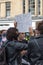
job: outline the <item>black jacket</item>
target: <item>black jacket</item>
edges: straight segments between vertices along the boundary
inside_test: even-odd
[[[6,52],[6,57],[8,65],[21,65],[21,59],[20,56],[21,58],[20,53],[21,51],[27,49],[28,47],[28,45],[15,41],[11,41],[7,43]],[[5,43],[4,45],[6,45]]]
[[[41,36],[35,38],[30,41],[29,40],[28,49],[28,61],[29,61],[31,65],[43,65],[43,35],[39,35]],[[35,41],[36,39],[37,43]],[[34,41],[34,39],[35,39],[35,40]]]
[[[40,59],[42,61],[43,61],[43,35],[38,36],[40,37],[36,37],[36,39],[38,43],[40,51],[41,56]],[[42,62],[42,63],[43,63],[43,62]]]

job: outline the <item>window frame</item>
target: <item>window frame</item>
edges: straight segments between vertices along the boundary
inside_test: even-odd
[[[9,17],[10,15],[11,6],[11,2],[6,2],[6,17]],[[9,10],[9,14],[8,12]],[[8,4],[9,4],[9,5],[8,6]]]

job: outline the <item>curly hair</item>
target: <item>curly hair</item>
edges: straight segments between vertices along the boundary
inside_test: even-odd
[[[40,34],[43,34],[43,21],[41,21],[38,25],[37,30],[40,31]]]
[[[6,35],[7,40],[11,41],[16,40],[17,40],[18,34],[16,33],[17,31],[17,29],[13,27],[12,27],[8,29]]]

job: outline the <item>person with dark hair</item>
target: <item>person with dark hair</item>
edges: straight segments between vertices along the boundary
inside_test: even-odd
[[[40,34],[39,37],[36,37],[37,42],[40,49],[40,55],[41,53],[40,61],[42,64],[43,65],[43,21],[41,21],[38,25],[37,29]]]
[[[28,45],[18,42],[17,39],[18,36],[17,29],[12,27],[13,28],[10,28],[7,30],[6,37],[8,41],[6,41],[8,42],[3,45],[3,46],[7,44],[6,48],[6,53],[7,57],[6,55],[7,63],[9,65],[21,65],[21,51],[26,50],[28,47]]]
[[[28,50],[27,57],[28,55],[28,60],[30,63],[30,65],[43,65],[43,21],[42,21],[38,24],[37,29],[37,31],[41,34],[39,35],[33,39],[28,42]]]
[[[10,41],[14,40],[12,39],[17,40],[18,33],[17,35],[17,29],[15,28],[9,28],[7,31],[7,32],[6,36],[9,41]]]
[[[22,59],[22,65],[30,65],[29,62],[25,61],[27,60],[27,55],[26,57],[27,50],[23,50],[21,53]],[[21,33],[23,32],[19,33],[18,38],[18,42],[25,44],[29,45],[28,44],[27,40],[25,40],[25,33]]]
[[[37,27],[37,30],[41,33],[39,34],[43,34],[43,21],[39,23]]]
[[[18,41],[22,43],[22,42],[27,44],[27,40],[25,38],[25,33],[19,33],[18,37]]]

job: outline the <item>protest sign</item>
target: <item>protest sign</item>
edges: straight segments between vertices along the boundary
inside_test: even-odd
[[[32,22],[31,13],[27,13],[29,14],[23,14],[15,16],[15,20],[17,23],[17,27],[20,33],[21,32],[29,32],[29,27],[32,27]]]

